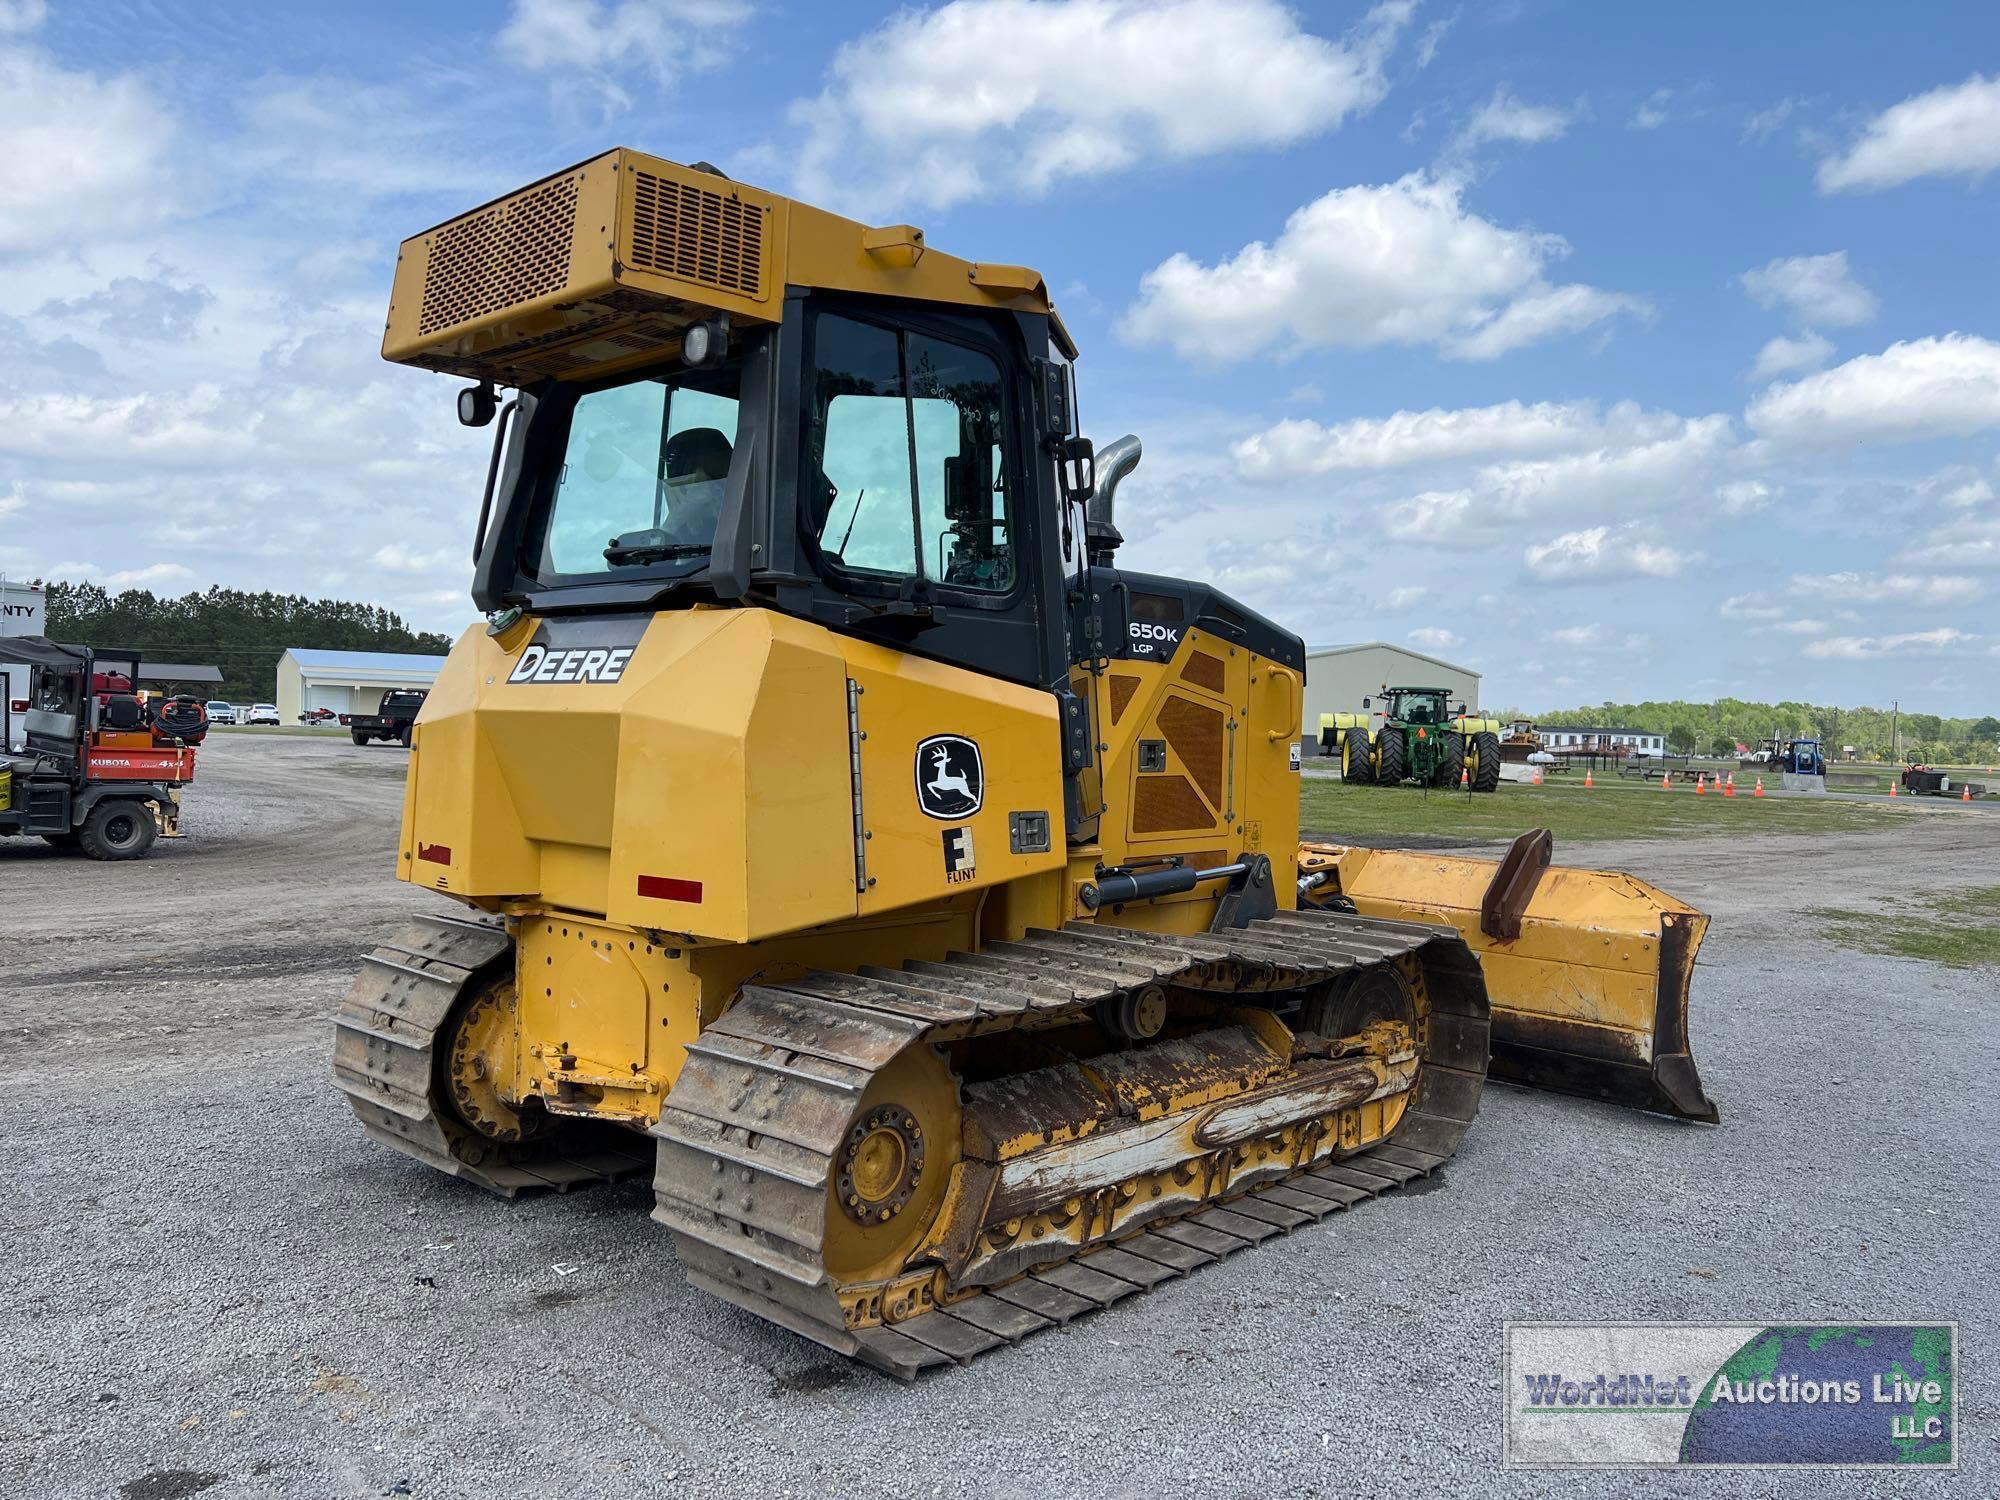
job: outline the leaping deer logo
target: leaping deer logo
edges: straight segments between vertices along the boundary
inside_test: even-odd
[[[927,785],[929,790],[941,796],[948,792],[955,791],[968,800],[974,799],[974,793],[964,774],[950,770],[950,757],[949,746],[939,745],[932,750],[935,774]]]
[[[965,817],[978,810],[983,798],[983,773],[978,748],[973,742],[959,736],[935,736],[918,747],[917,780],[920,804],[926,815],[943,819]]]

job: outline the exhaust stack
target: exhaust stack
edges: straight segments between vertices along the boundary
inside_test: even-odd
[[[1111,566],[1117,549],[1124,540],[1113,520],[1115,492],[1119,485],[1139,464],[1142,454],[1142,441],[1135,435],[1127,434],[1109,445],[1095,456],[1095,490],[1085,509],[1085,535],[1087,559],[1092,566]]]

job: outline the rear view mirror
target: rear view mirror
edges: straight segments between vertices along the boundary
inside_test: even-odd
[[[491,383],[483,382],[478,385],[461,389],[457,397],[457,417],[463,426],[482,427],[492,422],[497,410],[497,396]]]
[[[1057,449],[1058,473],[1065,501],[1072,504],[1086,504],[1095,492],[1095,464],[1094,445],[1089,438],[1075,437],[1064,439]]]
[[[1372,698],[1365,695],[1361,702],[1361,706],[1363,710],[1368,710],[1372,708]]]

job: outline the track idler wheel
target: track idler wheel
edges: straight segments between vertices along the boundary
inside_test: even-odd
[[[958,1082],[941,1050],[933,1046],[914,1046],[894,1059],[872,1079],[835,1155],[825,1219],[824,1260],[837,1285],[877,1280],[897,1274],[937,1221],[960,1151],[962,1125]]]
[[[463,998],[445,1026],[446,1045],[440,1060],[442,1093],[458,1120],[482,1137],[510,1145],[538,1136],[549,1120],[538,1102],[522,1108],[506,1100],[499,1091],[499,1081],[514,1077],[518,1036],[515,986],[511,975],[501,976]]]
[[[1300,1028],[1331,1040],[1354,1037],[1375,1022],[1396,1022],[1416,1036],[1416,1000],[1409,976],[1397,964],[1377,964],[1334,978],[1323,990],[1306,1001],[1300,1012]]]
[[[1101,1026],[1116,1039],[1126,1042],[1145,1042],[1161,1034],[1167,1019],[1168,1004],[1165,990],[1159,984],[1150,984],[1121,994],[1097,1006],[1097,1017]]]

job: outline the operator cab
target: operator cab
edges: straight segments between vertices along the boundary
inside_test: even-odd
[[[545,380],[523,387],[504,465],[505,480],[479,553],[474,600],[491,612],[517,606],[538,614],[676,608],[706,601],[756,603],[935,659],[1046,688],[1065,680],[1063,495],[1035,407],[1037,368],[1051,340],[1049,317],[793,290],[778,326],[738,333],[723,356],[691,369],[682,358],[592,381]]]

